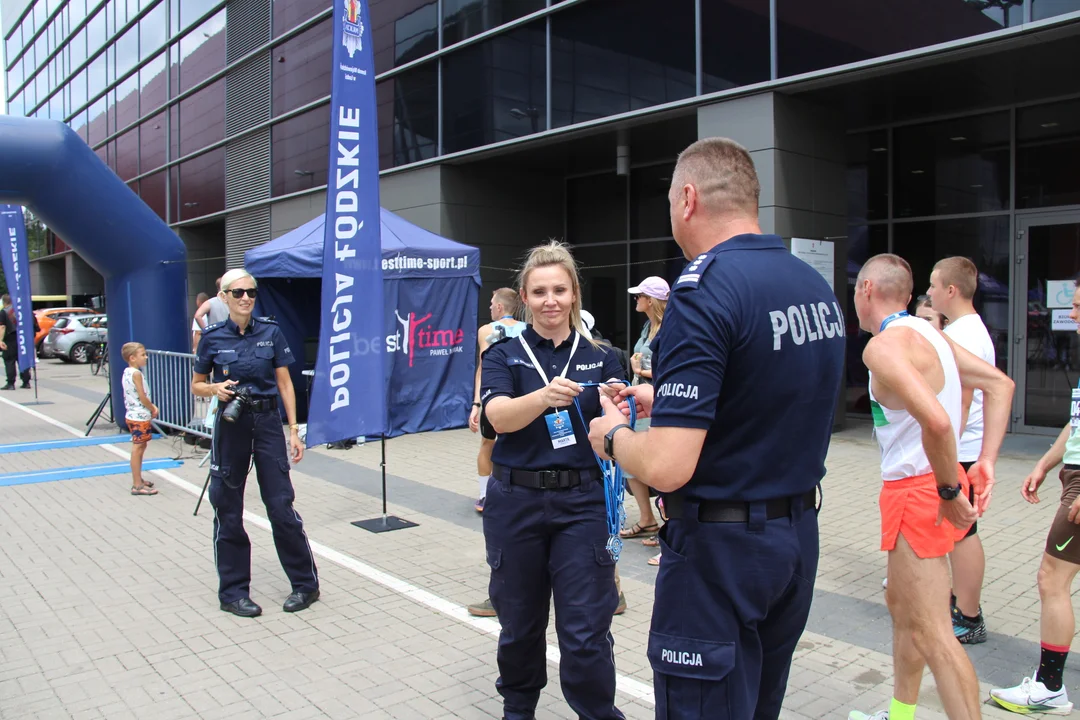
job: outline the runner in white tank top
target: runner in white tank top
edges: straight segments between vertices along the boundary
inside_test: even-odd
[[[878,404],[873,392],[873,378],[871,374],[870,385],[870,397],[876,437],[882,452],[881,469],[883,481],[893,481],[927,474],[933,471],[922,443],[922,428],[916,419],[906,410],[891,410]],[[906,314],[890,322],[888,327],[910,327],[929,341],[936,351],[945,375],[944,386],[936,397],[949,416],[955,440],[959,442],[959,429],[961,425],[962,397],[960,380],[954,355],[945,337],[924,320]]]
[[[957,446],[962,417],[962,394],[966,387],[982,389],[986,400],[984,444],[980,461],[971,469],[993,479],[993,467],[1008,422],[1013,383],[1001,372],[956,345],[922,319],[906,317],[913,285],[910,268],[902,258],[889,254],[872,257],[860,270],[853,299],[861,328],[874,334],[862,356],[870,373],[875,429],[881,448],[881,547],[888,552],[888,586],[886,598],[894,624],[894,695],[890,707],[871,716],[855,710],[848,720],[913,720],[925,664],[930,664],[946,715],[954,720],[980,718],[979,685],[971,662],[955,638],[947,614],[950,581],[945,557],[977,516],[966,495],[966,477],[957,460]]]

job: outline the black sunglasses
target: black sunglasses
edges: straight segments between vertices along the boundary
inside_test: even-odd
[[[254,299],[257,293],[257,288],[248,288],[246,289],[240,288],[226,290],[226,292],[231,294],[234,299],[239,299],[243,297],[246,292],[248,297]]]

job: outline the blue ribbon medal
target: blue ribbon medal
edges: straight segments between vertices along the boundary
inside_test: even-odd
[[[596,460],[604,478],[606,517],[609,536],[606,548],[614,562],[618,562],[624,542],[619,534],[625,520],[624,498],[625,494],[624,472],[619,464],[613,460],[603,460],[594,452]],[[632,430],[636,420],[636,402],[629,402],[629,423]],[[577,383],[583,387],[599,386],[617,382],[630,386],[627,382],[619,380],[606,382],[583,382]],[[575,397],[574,404],[583,426],[588,429],[579,401]]]

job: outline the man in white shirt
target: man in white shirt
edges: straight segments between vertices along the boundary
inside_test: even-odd
[[[966,257],[951,257],[938,261],[931,274],[928,293],[934,310],[943,314],[949,319],[944,331],[954,342],[989,364],[996,366],[996,356],[993,342],[985,325],[973,306],[973,297],[977,288],[978,272],[973,262]],[[977,523],[973,523],[967,535],[957,543],[949,557],[952,571],[954,602],[951,610],[954,633],[962,644],[975,644],[985,642],[987,635],[980,604],[980,598],[985,569],[985,556],[981,541],[977,534]],[[958,459],[966,472],[980,456],[983,439],[983,394],[976,389],[970,399],[970,404],[958,449]],[[972,485],[970,500],[980,516],[988,509],[992,492],[992,482],[979,489]]]

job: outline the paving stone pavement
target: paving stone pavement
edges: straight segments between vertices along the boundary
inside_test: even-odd
[[[373,535],[349,523],[381,516],[378,444],[344,450],[311,449],[293,473],[297,506],[318,556],[323,598],[306,611],[289,616],[279,609],[290,589],[276,558],[254,479],[248,486],[248,531],[252,541],[252,594],[265,613],[255,621],[236,618],[218,610],[211,538],[212,512],[207,504],[193,517],[194,502],[206,476],[197,451],[170,438],[152,442],[146,457],[185,457],[184,467],[156,475],[159,497],[131,497],[127,474],[0,488],[0,718],[499,718],[502,705],[494,687],[497,622],[467,617],[463,605],[485,598],[487,577],[480,518],[474,512],[476,437],[462,430],[396,438],[386,443],[390,513],[420,524],[408,530]],[[891,695],[890,625],[881,590],[886,557],[877,550],[877,451],[863,425],[835,435],[828,459],[821,519],[822,550],[814,609],[795,656],[782,718],[845,718],[849,709],[877,710]],[[989,643],[969,649],[985,691],[993,684],[1013,683],[1033,669],[1038,657],[1038,597],[1033,580],[1055,501],[1028,507],[1016,489],[1048,439],[1014,438],[998,466],[999,491],[991,512],[980,525],[989,561],[983,604],[992,631]],[[44,360],[39,370],[41,404],[16,407],[31,400],[30,391],[0,394],[0,444],[73,437],[108,388],[85,367]],[[655,571],[644,562],[653,552],[631,540],[619,565],[630,610],[613,621],[621,707],[629,718],[652,718],[651,675],[645,653]],[[121,461],[129,444],[3,454],[4,473]],[[551,663],[537,718],[574,718],[559,691],[557,664]],[[919,718],[944,718],[931,676],[926,676]],[[1080,692],[1080,672],[1066,671],[1067,687]],[[117,427],[100,422],[93,435],[116,434]],[[553,629],[549,633],[549,661],[558,656]],[[637,509],[628,497],[628,522],[636,520]],[[987,717],[1007,714],[987,706]]]

